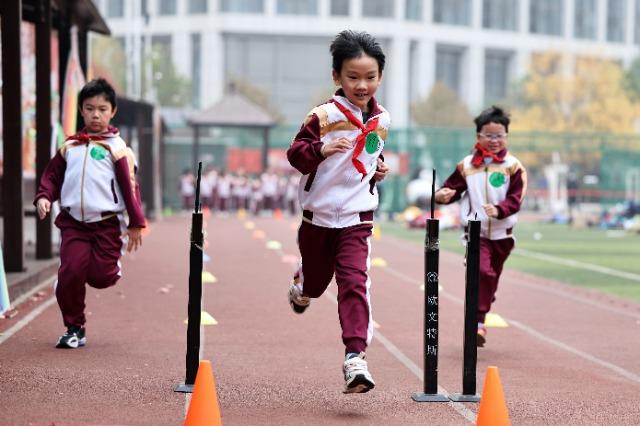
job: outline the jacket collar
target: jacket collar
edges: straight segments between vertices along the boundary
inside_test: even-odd
[[[352,103],[346,96],[342,88],[339,88],[335,93],[332,99],[335,102],[339,102],[353,112],[359,114],[363,114],[360,108]],[[372,97],[368,104],[369,113],[369,117],[373,117],[379,115],[382,111],[374,96]]]

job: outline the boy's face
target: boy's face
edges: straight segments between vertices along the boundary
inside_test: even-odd
[[[81,107],[80,112],[83,118],[84,123],[89,133],[101,133],[106,131],[112,118],[115,116],[116,111],[104,95],[97,95],[93,97],[85,99]]]
[[[477,135],[477,142],[484,148],[494,153],[498,153],[506,147],[507,143],[507,133],[505,127],[501,124],[490,122],[492,123],[485,124]]]
[[[348,100],[362,110],[367,112],[367,106],[369,101],[374,95],[382,79],[378,63],[375,58],[362,54],[360,57],[344,60],[340,74],[333,70],[333,77],[334,81],[337,85],[341,86]]]

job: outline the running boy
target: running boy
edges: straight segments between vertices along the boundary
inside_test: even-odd
[[[60,201],[61,211],[55,219],[55,225],[61,230],[60,263],[55,290],[56,296],[67,331],[59,338],[56,348],[77,348],[85,345],[85,306],[86,284],[99,289],[113,286],[121,276],[119,260],[126,246],[127,251],[136,250],[142,244],[141,229],[145,226],[138,186],[135,179],[136,163],[133,153],[120,137],[117,129],[108,125],[116,112],[116,94],[110,84],[102,78],[88,82],[78,94],[78,103],[85,127],[77,134],[69,137],[48,165],[43,174],[34,201],[41,220],[50,212],[51,202]],[[125,209],[129,217],[129,224],[127,229],[124,219]]]
[[[384,178],[388,170],[381,156],[391,117],[373,98],[381,82],[385,56],[378,42],[365,32],[341,31],[329,47],[333,57],[332,74],[335,84],[340,87],[332,99],[314,109],[309,113],[287,152],[290,163],[303,174],[299,184],[298,196],[303,213],[302,222],[298,231],[298,243],[302,259],[289,290],[288,299],[293,311],[300,314],[307,309],[311,298],[321,297],[335,274],[338,291],[338,311],[346,353],[343,368],[346,393],[360,393],[370,391],[375,385],[365,360],[365,351],[371,340],[373,331],[369,289],[370,240],[373,224],[373,211],[378,207],[378,195],[375,182]]]
[[[473,153],[464,158],[435,194],[435,202],[442,204],[448,204],[461,199],[461,216],[465,231],[469,218],[473,219],[476,214],[481,223],[480,254],[480,280],[477,319],[478,323],[477,346],[484,346],[486,339],[485,315],[489,312],[497,290],[499,278],[505,262],[514,246],[513,228],[517,222],[517,213],[520,209],[527,187],[527,176],[525,168],[507,149],[507,140],[510,118],[502,109],[492,106],[481,113],[475,120],[477,135]]]

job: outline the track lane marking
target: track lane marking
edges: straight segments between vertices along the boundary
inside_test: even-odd
[[[629,317],[636,319],[640,319],[640,313],[633,312],[614,307],[607,306],[583,297],[574,295],[562,290],[551,288],[541,285],[524,282],[522,279],[511,277],[508,279],[513,282],[514,285],[527,288],[533,290],[550,293],[570,300],[579,303],[583,304],[613,313]],[[403,240],[393,239],[384,241],[396,247],[412,253],[416,253],[413,249],[409,250],[406,245],[399,243]],[[415,245],[419,245],[416,242],[408,240],[404,240],[405,241]],[[515,254],[522,249],[517,249],[512,252]],[[607,297],[607,293],[602,293],[603,297]],[[562,283],[566,286],[571,284]]]
[[[640,375],[626,369],[617,365],[599,358],[586,352],[573,347],[546,335],[521,322],[514,320],[510,318],[504,317],[507,322],[517,328],[535,338],[586,360],[597,365],[605,368],[631,381],[640,383]],[[381,269],[406,281],[419,285],[421,285],[420,281],[406,275],[387,266]],[[464,300],[453,295],[441,290],[440,294],[450,300],[464,306]]]
[[[424,378],[424,371],[419,367],[395,345],[380,332],[376,331],[374,335],[376,340],[378,340],[385,348],[391,354],[423,383]],[[464,404],[457,402],[450,401],[445,403],[451,407],[463,417],[473,424],[476,422],[476,415],[473,411],[468,409]],[[337,295],[330,290],[326,290],[324,294],[327,298],[337,305]],[[439,385],[438,386],[438,392],[448,398],[450,394],[446,389]]]

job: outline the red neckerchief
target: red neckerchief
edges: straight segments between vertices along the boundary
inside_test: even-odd
[[[66,138],[66,141],[74,140],[82,144],[88,144],[90,141],[105,140],[108,135],[113,135],[118,133],[118,129],[114,127],[109,126],[107,130],[101,134],[89,134],[86,128],[84,128],[77,133]]]
[[[363,150],[365,145],[367,135],[378,128],[378,118],[371,119],[367,122],[366,126],[348,109],[339,102],[333,102],[337,107],[347,118],[350,122],[361,130],[361,133],[357,136],[354,150],[352,156],[352,162],[354,166],[362,175],[363,180],[367,173],[364,164],[359,160],[357,158]]]
[[[504,149],[499,152],[494,154],[494,153],[483,147],[478,143],[474,146],[475,150],[472,158],[471,163],[474,167],[480,167],[483,163],[485,158],[492,158],[494,162],[502,163],[506,154],[508,150]]]

